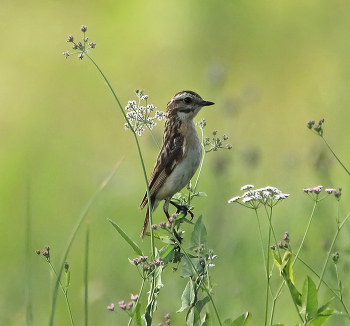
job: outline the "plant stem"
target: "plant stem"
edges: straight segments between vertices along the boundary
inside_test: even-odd
[[[328,263],[329,258],[333,249],[335,242],[338,236],[341,229],[346,221],[350,215],[350,213],[349,213],[344,220],[340,225],[337,225],[337,229],[334,237],[328,252],[320,277],[317,287],[317,291],[318,291],[322,282],[326,267]]]
[[[340,160],[331,148],[323,136],[321,136],[321,137],[325,143],[328,148],[336,159],[341,165],[345,171],[346,171],[349,176],[350,176],[350,172],[349,171]]]
[[[317,199],[314,204],[312,212],[309,220],[302,240],[297,252],[295,256],[295,258],[292,264],[293,267],[295,262],[299,256],[299,254],[303,245],[307,234],[313,218],[316,207],[318,203]]]
[[[85,287],[84,296],[84,303],[85,321],[85,326],[88,326],[88,265],[89,251],[89,247],[90,227],[90,223],[88,219],[87,224],[86,236],[85,249],[85,261],[84,280],[84,289]]]

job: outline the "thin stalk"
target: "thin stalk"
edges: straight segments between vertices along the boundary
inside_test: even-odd
[[[303,245],[307,234],[313,218],[316,207],[318,203],[318,201],[315,201],[311,215],[307,225],[307,227],[304,234],[303,238],[296,254],[295,257],[294,262],[293,260],[292,265],[293,267],[295,262],[299,256],[299,254]]]
[[[265,306],[265,312],[264,325],[266,326],[267,324],[268,307],[269,303],[269,299],[270,281],[270,275],[269,271],[270,259],[270,251],[271,233],[271,225],[270,223],[269,229],[267,246],[266,261],[266,267],[265,265],[266,270],[266,274],[267,278],[266,287]]]
[[[57,273],[50,260],[47,260],[52,270],[56,276],[56,277],[59,282],[59,284],[64,295],[67,306],[70,319],[71,325],[74,326],[73,316],[72,313],[69,300],[68,297],[68,293],[67,289],[65,289],[61,282],[59,277]]]
[[[52,305],[49,324],[51,326],[53,325],[54,316],[56,304],[57,299],[58,287],[60,283],[60,277],[61,277],[65,262],[71,247],[79,228],[83,221],[92,204],[96,198],[106,186],[121,164],[122,160],[120,160],[116,165],[112,172],[100,186],[92,196],[82,211],[69,237],[64,250],[59,267],[59,271],[57,275],[57,279],[54,290],[53,294]]]
[[[254,212],[255,210],[258,226],[259,232],[261,244],[263,259],[264,264],[266,260],[265,257],[264,246],[262,234],[261,227],[258,215],[257,209],[254,209]],[[267,278],[269,274],[266,271],[266,273]]]
[[[90,223],[88,220],[87,222],[86,238],[85,247],[85,259],[84,278],[84,289],[85,287],[84,296],[84,303],[85,321],[85,326],[88,326],[88,265],[89,251],[89,247],[90,227]]]
[[[320,277],[317,287],[317,291],[318,291],[322,282],[326,267],[327,267],[328,261],[330,257],[332,251],[336,240],[338,236],[341,229],[346,221],[350,215],[350,212],[339,226],[338,224],[337,227],[336,233],[333,239],[326,258],[322,271]]]
[[[122,106],[116,94],[113,89],[108,80],[102,71],[92,58],[87,54],[86,55],[98,70],[103,78],[107,84],[115,99],[116,100],[123,115],[125,120],[126,120],[130,129],[132,130],[137,147],[138,152],[141,163],[144,176],[147,190],[147,193],[148,203],[151,203],[150,195],[149,190],[147,173],[146,171],[144,162],[141,150],[137,136],[132,126],[127,118]],[[150,228],[151,232],[151,243],[152,253],[153,259],[155,256],[155,252],[154,237],[153,230],[154,229]],[[149,223],[151,226],[153,224],[152,217],[152,209],[151,205],[148,205],[149,215],[150,222]]]
[[[347,173],[350,177],[350,173],[349,171],[340,160],[338,157],[331,148],[323,136],[321,136],[321,137],[325,143],[328,148],[336,159]]]

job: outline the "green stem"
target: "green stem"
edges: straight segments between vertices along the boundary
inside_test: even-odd
[[[84,303],[85,321],[85,326],[88,326],[88,266],[89,250],[89,246],[90,228],[90,224],[88,220],[87,225],[86,235],[85,250],[85,261],[84,280],[84,289],[85,287],[84,296]]]
[[[271,222],[269,226],[268,240],[267,244],[266,263],[266,267],[265,265],[267,279],[266,286],[265,306],[265,314],[264,325],[266,326],[267,324],[268,307],[269,303],[269,299],[270,281],[270,275],[269,271],[270,259],[270,251],[271,233]]]
[[[343,164],[331,148],[323,136],[321,136],[326,145],[336,159],[341,165],[345,171],[346,171],[349,176],[350,176],[350,172],[349,171]]]
[[[125,120],[126,120],[130,129],[132,130],[137,147],[138,152],[141,163],[144,176],[147,190],[147,193],[148,203],[151,203],[150,195],[149,190],[147,173],[145,167],[145,166],[138,139],[136,134],[132,126],[127,118],[123,108],[116,94],[113,89],[108,80],[102,71],[92,58],[87,54],[86,55],[98,70],[103,78],[107,84],[115,99],[116,100],[123,115]],[[155,256],[155,252],[154,237],[153,230],[154,229],[150,228],[151,232],[151,247],[153,259]],[[148,205],[149,215],[149,224],[151,225],[153,224],[152,215],[152,208],[150,204]]]
[[[304,234],[303,238],[297,252],[295,256],[295,258],[292,264],[293,267],[295,262],[299,256],[299,254],[303,245],[308,232],[310,226],[313,218],[316,207],[318,203],[318,201],[315,201],[311,215],[307,225],[307,227]]]
[[[318,291],[322,282],[326,267],[327,267],[328,261],[330,257],[332,251],[336,240],[338,236],[341,229],[346,221],[350,215],[350,212],[339,226],[338,224],[337,227],[336,233],[334,237],[328,252],[320,277],[317,287],[317,291]]]
[[[143,289],[145,283],[145,279],[143,277],[142,281],[138,296],[138,298],[134,304],[135,304],[135,310],[136,308],[136,307],[139,302]],[[133,321],[134,317],[134,313],[133,313],[129,320],[128,325],[129,326],[130,326],[132,321]]]
[[[52,264],[50,260],[47,260],[52,270],[56,276],[57,280],[59,281],[59,285],[64,295],[67,306],[70,319],[71,323],[72,326],[74,326],[73,316],[72,313],[69,300],[68,297],[67,289],[64,288],[57,273]]]

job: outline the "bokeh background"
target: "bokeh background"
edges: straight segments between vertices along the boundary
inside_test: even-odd
[[[343,187],[343,197],[338,208],[341,219],[350,211],[349,177],[331,155],[321,140],[306,128],[307,120],[325,118],[325,136],[345,165],[349,167],[350,75],[350,3],[343,1],[146,1],[33,1],[5,0],[1,2],[0,25],[2,32],[0,71],[0,168],[0,325],[48,325],[54,277],[47,264],[34,251],[50,245],[52,261],[57,268],[67,240],[83,208],[117,163],[122,161],[114,176],[94,202],[87,215],[90,225],[89,288],[89,325],[126,325],[126,314],[120,311],[112,313],[105,308],[112,302],[128,301],[130,294],[138,291],[140,279],[136,270],[127,260],[135,255],[106,219],[113,219],[148,253],[150,243],[139,238],[144,216],[138,206],[146,189],[132,133],[124,130],[121,112],[103,80],[91,63],[73,56],[65,60],[62,52],[72,50],[66,39],[69,34],[81,38],[80,25],[87,24],[89,41],[97,42],[96,49],[90,52],[111,83],[123,105],[135,97],[134,88],[144,89],[151,102],[163,111],[172,94],[184,89],[193,90],[217,105],[202,110],[196,119],[206,118],[206,135],[210,136],[212,130],[218,130],[218,135],[227,134],[233,149],[208,154],[198,188],[209,196],[194,201],[196,215],[202,214],[208,230],[210,245],[218,256],[212,275],[216,285],[214,297],[222,318],[234,318],[247,310],[253,314],[252,325],[261,325],[264,314],[265,279],[258,230],[253,212],[233,204],[227,204],[228,199],[239,194],[241,185],[251,183],[258,187],[274,186],[292,195],[275,209],[275,230],[279,237],[289,230],[293,248],[298,247],[314,203],[301,190],[321,184],[327,187]],[[331,197],[320,203],[301,257],[319,273],[336,228],[337,202]],[[78,233],[68,257],[72,276],[69,294],[76,325],[83,325],[84,257],[86,226],[85,221]],[[184,325],[185,314],[174,313],[181,307],[180,297],[186,282],[170,270],[165,271],[155,325],[170,311],[174,325]],[[341,254],[339,267],[345,289],[345,302],[349,303],[349,236],[350,226],[346,224],[335,247]],[[276,306],[276,321],[294,326],[298,321],[289,293],[285,289]],[[140,139],[147,171],[151,172],[158,150],[150,135],[146,132]],[[55,325],[70,325],[63,297],[59,292]],[[307,270],[300,264],[295,264],[295,285],[301,289]],[[325,277],[336,288],[334,267],[330,264]],[[347,319],[335,316],[327,325],[346,325]],[[324,303],[333,296],[327,291],[320,291],[320,303]],[[164,217],[161,210],[157,210],[153,218],[159,223]],[[163,122],[154,131],[159,141],[162,136]],[[262,227],[267,226],[265,217],[261,211]],[[275,287],[280,283],[275,269]],[[335,299],[331,306],[342,309]]]

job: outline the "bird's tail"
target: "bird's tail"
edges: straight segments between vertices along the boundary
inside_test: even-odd
[[[141,235],[142,237],[143,240],[146,234],[149,222],[149,208],[147,207],[146,217],[145,218],[143,227]]]

